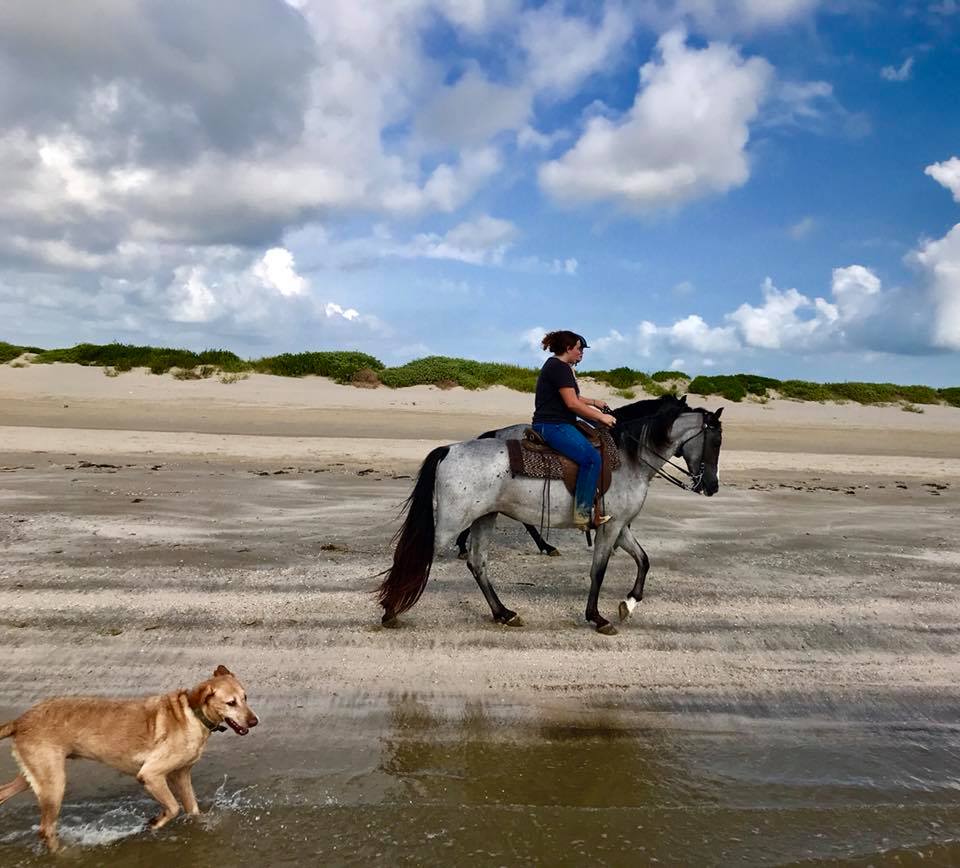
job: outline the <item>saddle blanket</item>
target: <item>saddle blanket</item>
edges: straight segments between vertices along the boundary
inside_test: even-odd
[[[511,474],[515,476],[523,476],[540,479],[563,479],[569,491],[573,492],[578,468],[576,463],[551,449],[546,449],[542,446],[531,449],[526,448],[522,440],[507,440],[507,445]],[[620,454],[610,433],[604,429],[598,431],[602,447],[601,452],[604,466],[599,485],[604,492],[609,485],[610,473],[620,467]]]

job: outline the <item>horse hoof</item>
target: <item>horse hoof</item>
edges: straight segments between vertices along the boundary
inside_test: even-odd
[[[514,627],[521,627],[525,626],[523,619],[515,613],[509,617],[504,619],[497,619],[497,622],[505,626]]]
[[[381,623],[384,628],[395,628],[399,626],[398,617],[392,613],[384,613],[381,620]]]
[[[464,552],[459,552],[457,556],[459,560],[461,560],[466,561],[468,558],[468,554],[465,550]]]
[[[596,631],[600,634],[610,636],[617,635],[618,631],[613,625],[608,622],[604,622],[596,627]]]
[[[629,617],[631,613],[626,601],[621,601],[619,605],[618,614],[619,612],[619,618],[621,622],[625,621]]]
[[[546,552],[547,556],[552,557],[560,557],[561,555],[560,551],[556,547]]]

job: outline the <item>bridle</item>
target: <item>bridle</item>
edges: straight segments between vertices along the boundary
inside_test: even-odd
[[[705,437],[710,427],[707,423],[707,412],[701,409],[687,411],[701,413],[702,424],[697,430],[682,441],[675,447],[674,456],[668,457],[660,455],[657,451],[645,443],[647,425],[642,426],[640,438],[636,438],[640,447],[637,456],[641,461],[653,470],[655,475],[686,491],[697,491],[702,483],[704,472],[704,454],[705,450],[701,449],[701,457],[697,473],[692,473],[682,466],[673,463],[672,458],[679,454],[685,445],[700,436]],[[642,454],[644,448],[648,449],[657,457],[661,459],[662,464],[658,466],[646,460]],[[691,482],[687,483],[680,479],[676,478],[663,470],[663,466],[669,466],[674,470],[690,478]]]

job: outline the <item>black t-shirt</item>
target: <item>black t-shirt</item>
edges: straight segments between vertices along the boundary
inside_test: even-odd
[[[577,415],[567,408],[559,392],[560,388],[573,387],[579,397],[579,388],[572,367],[554,356],[546,360],[538,377],[535,395],[535,411],[533,417],[533,424],[546,424],[575,423]]]

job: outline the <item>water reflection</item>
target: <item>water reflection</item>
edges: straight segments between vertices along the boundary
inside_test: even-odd
[[[909,864],[937,852],[936,860],[960,858],[960,810],[955,806],[960,770],[960,741],[952,726],[910,727],[815,720],[750,719],[723,715],[658,714],[606,709],[586,709],[557,721],[551,711],[515,716],[496,707],[468,704],[459,715],[409,696],[392,704],[392,732],[384,738],[383,772],[401,781],[411,805],[407,818],[419,811],[438,817],[455,805],[463,809],[454,831],[465,855],[480,861],[503,858],[562,864],[599,860],[605,864],[637,864],[655,859],[664,864],[771,864],[824,860],[866,860],[865,864]]]
[[[639,749],[636,735],[612,714],[599,712],[589,723],[524,720],[474,701],[466,703],[460,711],[429,706],[417,698],[405,697],[391,704],[391,732],[384,737],[381,767],[385,773],[403,782],[407,797],[436,802],[454,801],[465,806],[491,805],[554,806],[593,808],[641,806],[647,803],[654,792],[668,790],[675,793],[688,789],[676,767],[658,760],[658,756],[671,757],[665,730],[646,731]]]

